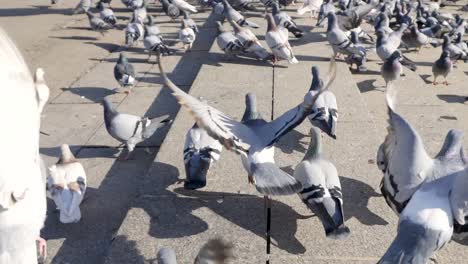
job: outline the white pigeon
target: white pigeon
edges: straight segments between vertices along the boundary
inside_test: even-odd
[[[189,27],[186,20],[182,18],[181,23],[181,27],[179,31],[179,39],[182,43],[184,47],[185,50],[187,51],[191,49],[194,41],[195,41],[196,37],[196,35],[194,31],[191,27]]]
[[[197,11],[196,7],[190,4],[183,0],[172,0],[172,4],[174,4],[178,9],[186,12],[197,13]]]
[[[51,196],[55,203],[57,208],[60,212],[59,220],[63,223],[77,223],[81,218],[81,214],[80,205],[84,197],[87,185],[87,178],[84,168],[81,163],[78,162],[72,153],[68,145],[64,144],[61,147],[61,156],[58,163],[49,167],[49,175],[47,183],[48,189]]]
[[[267,14],[265,17],[268,23],[267,32],[265,36],[266,43],[267,43],[274,56],[274,62],[281,60],[287,60],[291,64],[296,64],[299,62],[294,55],[291,47],[287,38],[287,32],[281,31],[277,27],[273,18],[271,14]]]
[[[38,103],[38,109],[39,113],[42,113],[43,109],[49,98],[50,92],[49,88],[46,84],[44,78],[44,72],[42,68],[38,68],[35,73],[34,79],[36,92],[36,95]]]
[[[38,112],[38,103],[34,80],[22,55],[5,31],[0,26],[0,78],[3,88],[3,95],[0,99],[0,119],[7,124],[14,124],[14,128],[0,130],[1,138],[7,139],[2,142],[2,150],[0,154],[0,205],[0,263],[11,264],[26,264],[37,263],[38,258],[37,254],[36,241],[40,241],[39,246],[39,255],[44,258],[46,254],[45,240],[40,239],[40,229],[43,227],[46,215],[46,200],[45,185],[46,171],[39,153],[40,116]]]
[[[303,15],[308,12],[310,12],[310,17],[314,16],[320,9],[321,4],[322,6],[323,0],[305,0],[302,6],[297,9],[298,16],[299,15]]]

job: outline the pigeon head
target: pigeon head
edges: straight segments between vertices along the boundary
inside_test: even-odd
[[[279,13],[280,12],[280,8],[278,2],[273,2],[271,8],[272,6],[272,11],[273,15],[275,15]]]
[[[395,50],[388,59],[390,61],[399,60],[402,56],[401,52],[399,50]]]
[[[120,64],[122,63],[126,64],[124,63],[128,63],[128,59],[125,54],[124,52],[121,52],[119,55],[118,63]]]
[[[328,24],[327,31],[328,32],[332,30],[338,26],[337,24],[336,15],[333,13],[329,13],[327,16],[328,20]]]
[[[58,162],[56,163],[61,164],[71,163],[76,161],[76,159],[72,152],[71,152],[70,148],[68,144],[62,144],[60,148],[61,150],[61,156]]]
[[[96,4],[96,8],[100,11],[102,11],[104,8],[104,4],[100,1]]]
[[[277,29],[276,24],[274,20],[272,15],[271,14],[267,14],[266,13],[265,18],[267,21],[268,25],[267,29],[268,33],[270,31],[276,31]]]
[[[443,50],[443,52],[441,54],[440,59],[448,58],[449,56],[449,52],[447,50]]]
[[[315,66],[313,66],[311,70],[312,74],[312,82],[309,91],[314,90],[319,90],[322,86],[323,88],[323,80],[320,79],[320,74],[319,67]]]
[[[257,102],[255,94],[251,93],[247,93],[245,97],[245,104],[246,106],[244,114],[242,118],[242,122],[250,120],[259,119],[261,119],[261,116],[257,110]]]

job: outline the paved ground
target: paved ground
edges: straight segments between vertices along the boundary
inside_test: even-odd
[[[200,191],[190,192],[184,190],[181,182],[185,177],[182,157],[183,137],[194,121],[185,110],[180,111],[176,101],[162,85],[157,66],[147,61],[141,45],[129,50],[131,61],[137,69],[139,82],[130,96],[111,93],[117,85],[111,73],[124,38],[121,30],[112,30],[104,35],[88,30],[88,22],[85,15],[68,16],[75,1],[63,1],[60,6],[49,8],[48,1],[24,0],[3,2],[0,8],[0,23],[16,41],[32,68],[45,67],[47,81],[52,90],[51,99],[44,112],[42,130],[51,136],[41,136],[41,151],[49,166],[57,161],[59,144],[68,143],[87,170],[89,187],[82,209],[83,217],[81,223],[66,225],[60,224],[51,200],[43,234],[49,243],[49,263],[153,263],[157,249],[164,246],[175,247],[180,263],[190,263],[201,246],[210,237],[221,236],[235,243],[236,263],[263,263],[266,257],[264,236],[265,220],[263,198],[249,185],[237,155],[225,151],[209,175],[207,187]],[[321,224],[296,196],[274,199],[272,206],[272,263],[375,263],[385,251],[395,235],[397,219],[386,205],[378,190],[381,174],[374,163],[376,150],[385,135],[385,110],[383,81],[379,74],[380,60],[373,54],[367,74],[352,74],[344,63],[338,62],[338,76],[331,89],[337,96],[340,114],[337,141],[325,137],[324,148],[328,157],[337,165],[344,191],[346,222],[353,234],[345,241],[333,241],[325,238]],[[251,91],[257,94],[260,109],[265,117],[276,116],[294,106],[301,100],[310,83],[310,66],[317,65],[326,73],[331,49],[324,41],[324,28],[312,28],[316,20],[297,17],[297,22],[307,33],[303,39],[290,41],[300,64],[287,67],[284,63],[274,67],[267,63],[249,59],[227,60],[214,42],[215,34],[214,21],[219,18],[206,11],[194,17],[202,29],[192,52],[165,58],[166,68],[175,82],[193,95],[205,97],[209,102],[233,117],[241,119],[245,93]],[[437,154],[448,128],[458,128],[468,132],[465,98],[468,67],[461,63],[450,77],[451,87],[428,84],[431,63],[440,55],[440,49],[427,48],[419,53],[407,53],[419,64],[418,72],[405,71],[406,76],[398,82],[398,112],[408,118],[420,133],[430,154]],[[127,162],[115,161],[120,152],[119,144],[108,136],[103,125],[102,108],[98,102],[109,95],[120,111],[151,116],[169,113],[176,118],[173,126],[145,143],[153,153],[148,155],[142,148],[137,149],[135,159]],[[309,142],[308,133],[311,124],[306,122],[280,141],[276,153],[277,162],[289,173],[300,160]],[[438,254],[438,263],[465,263],[468,253],[462,243],[452,242]],[[157,20],[166,38],[173,40],[180,24],[160,15]],[[262,27],[256,31],[263,42],[266,22],[259,14],[248,14],[250,18]],[[115,1],[114,10],[120,18],[119,24],[124,25],[130,13],[122,7],[119,1]],[[158,4],[149,11],[160,14]]]

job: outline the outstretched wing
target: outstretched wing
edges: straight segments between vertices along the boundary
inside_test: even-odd
[[[196,120],[198,126],[206,130],[209,135],[217,140],[228,149],[238,152],[247,152],[253,141],[257,139],[256,135],[245,125],[235,120],[218,110],[202,102],[188,94],[179,88],[168,78],[163,69],[160,56],[158,55],[158,61],[160,72],[164,79],[165,83],[173,92],[173,94],[181,105],[187,108]]]
[[[468,191],[467,193],[468,187],[468,167],[466,169],[457,173],[454,180],[452,190],[450,196],[450,201],[452,210],[456,224],[463,226],[464,225],[468,225],[467,221],[468,219]]]

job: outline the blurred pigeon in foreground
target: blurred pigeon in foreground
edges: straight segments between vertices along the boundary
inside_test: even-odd
[[[268,23],[267,32],[265,36],[265,40],[268,45],[274,56],[273,62],[275,63],[281,60],[287,60],[291,64],[296,64],[299,62],[294,55],[286,34],[279,30],[279,27],[277,27],[273,18],[271,14],[267,14],[265,17]]]
[[[87,184],[86,181],[86,174],[82,165],[76,159],[72,153],[68,145],[64,144],[61,147],[61,157],[57,163],[49,168],[49,176],[47,182],[48,190],[52,197],[58,210],[60,211],[59,221],[63,223],[77,223],[81,218],[80,205],[85,194]]]
[[[334,60],[331,61],[330,79],[323,89],[314,96],[309,92],[304,96],[304,100],[297,106],[286,112],[271,122],[267,122],[257,116],[255,95],[251,94],[246,94],[246,108],[242,122],[238,122],[216,109],[196,99],[183,91],[168,79],[159,60],[160,72],[164,79],[166,85],[172,90],[174,95],[182,106],[188,108],[199,126],[207,131],[209,135],[218,140],[224,147],[241,155],[244,167],[248,173],[249,181],[255,184],[258,191],[265,195],[289,195],[297,192],[302,188],[301,184],[290,175],[279,169],[274,160],[274,143],[292,129],[300,124],[311,112],[314,104],[321,92],[327,89],[333,81],[336,75],[336,66]]]
[[[34,79],[35,85],[38,104],[38,109],[39,113],[42,113],[43,109],[49,98],[50,91],[44,80],[44,72],[42,68],[38,68],[35,73]]]
[[[322,151],[321,134],[319,128],[313,127],[310,132],[311,140],[307,151],[302,161],[296,167],[294,171],[294,177],[302,184],[303,188],[299,195],[304,203],[311,209],[313,213],[317,215],[322,223],[327,237],[335,239],[342,239],[347,237],[350,232],[349,228],[344,225],[343,197],[339,177],[336,168],[333,163],[323,157]]]
[[[169,115],[164,115],[156,118],[150,119],[146,117],[141,117],[128,114],[119,113],[112,104],[108,98],[104,98],[103,102],[105,127],[108,133],[115,139],[126,145],[128,151],[123,160],[127,160],[137,144],[150,138],[158,129],[167,125],[173,121],[169,119]]]
[[[326,90],[317,99],[313,108],[312,113],[308,117],[313,126],[315,126],[319,128],[325,133],[334,139],[336,139],[336,134],[338,115],[337,104],[335,95],[330,91]],[[312,70],[312,82],[309,91],[312,95],[319,93],[323,86],[323,82],[320,78],[320,74],[318,66],[313,66],[311,72]]]
[[[386,83],[387,87],[389,83],[399,79],[403,71],[402,66],[400,62],[401,57],[402,59],[402,55],[399,50],[395,50],[390,57],[386,59],[382,65],[381,70],[382,77],[383,77]]]
[[[322,6],[323,0],[305,0],[302,6],[296,10],[298,15],[303,15],[308,12],[310,12],[310,17],[312,17],[316,15],[320,9],[321,4]]]
[[[444,77],[444,81],[443,84],[448,85],[449,85],[447,78],[448,74],[452,71],[453,65],[448,52],[444,50],[441,55],[440,58],[435,61],[432,67],[432,72],[434,77],[433,84],[433,85],[437,85],[437,78],[440,76]]]
[[[125,92],[129,93],[131,88],[134,86],[136,74],[133,65],[129,63],[128,59],[122,51],[119,56],[117,63],[114,67],[114,76],[116,80],[122,88],[129,88],[129,90]]]

